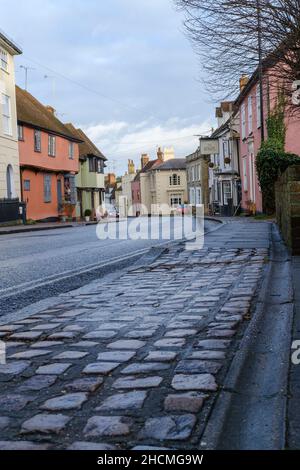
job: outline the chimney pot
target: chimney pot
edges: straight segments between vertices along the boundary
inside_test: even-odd
[[[56,110],[51,106],[47,105],[49,106],[46,106],[47,111],[53,114],[54,115]]]

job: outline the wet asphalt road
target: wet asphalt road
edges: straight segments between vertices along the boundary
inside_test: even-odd
[[[118,260],[117,266],[122,267],[134,262],[152,247],[167,242],[160,233],[158,239],[135,240],[129,239],[98,239],[96,233],[96,226],[79,226],[71,228],[19,234],[1,235],[0,240],[0,316],[19,309],[42,299],[75,289],[110,271],[109,264]],[[174,226],[170,228],[173,237],[175,232],[180,237],[181,218],[174,218]],[[163,223],[166,229],[169,220],[162,221],[152,219],[152,227],[157,228],[159,224]],[[109,223],[110,230],[124,228],[124,221],[117,224]],[[148,219],[141,219],[143,233],[147,230]],[[205,226],[208,231],[216,224],[209,220]],[[127,256],[132,258],[126,260]]]

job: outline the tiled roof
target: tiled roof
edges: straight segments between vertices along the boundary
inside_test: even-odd
[[[72,134],[76,137],[82,140],[82,143],[79,144],[79,156],[82,158],[87,157],[85,156],[91,155],[99,157],[105,161],[108,160],[89,138],[81,129],[77,129],[70,123],[67,124],[65,124],[65,125]]]
[[[74,136],[64,124],[51,112],[41,103],[28,92],[16,86],[16,92],[17,114],[18,122],[27,125],[59,135],[76,142],[81,142],[80,138]]]
[[[175,158],[168,160],[165,162],[163,162],[159,165],[155,167],[155,170],[160,170],[158,171],[165,170],[182,170],[186,169],[186,159],[184,158]]]

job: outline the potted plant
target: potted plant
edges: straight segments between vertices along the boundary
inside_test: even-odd
[[[91,221],[90,220],[91,214],[92,216],[92,211],[90,209],[86,209],[84,213],[86,223],[87,222]]]
[[[224,163],[226,164],[230,164],[231,160],[229,157],[225,157],[224,159]]]
[[[213,162],[209,162],[209,166],[208,164],[209,168],[214,168],[214,163]]]
[[[72,221],[73,219],[73,214],[76,207],[76,204],[74,204],[68,201],[64,201],[63,204],[63,213],[60,219],[66,221],[64,220]]]

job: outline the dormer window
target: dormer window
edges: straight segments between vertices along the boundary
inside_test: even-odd
[[[0,48],[0,68],[5,71],[8,72],[8,53],[4,50]]]

